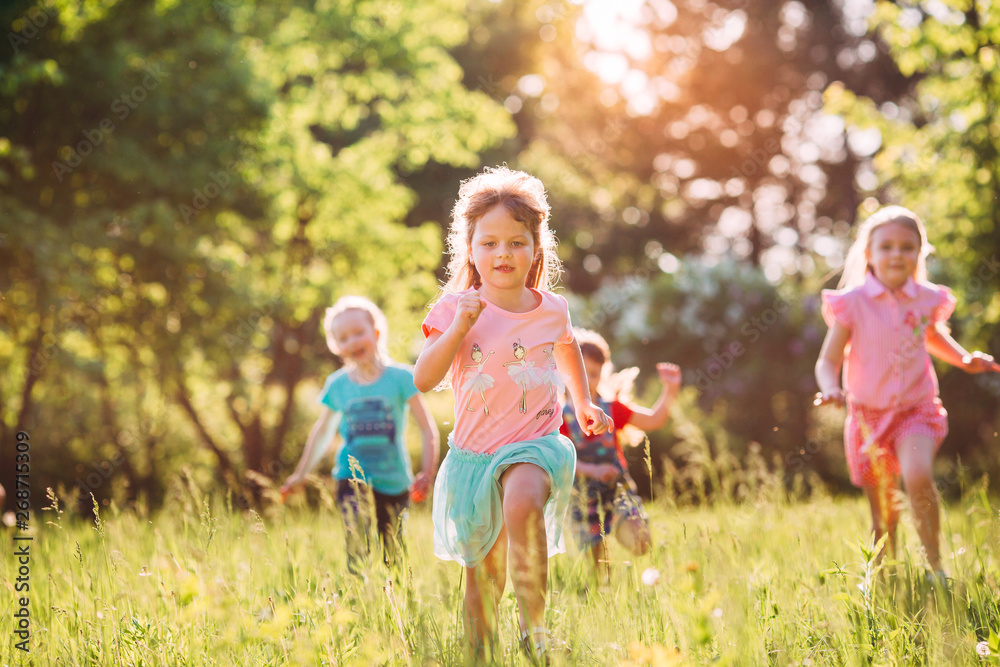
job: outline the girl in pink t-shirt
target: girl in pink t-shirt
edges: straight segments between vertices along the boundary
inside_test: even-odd
[[[582,355],[573,334],[566,300],[549,291],[559,272],[554,237],[548,226],[549,209],[541,181],[527,174],[498,166],[462,183],[448,239],[451,256],[444,293],[422,323],[426,341],[414,368],[415,386],[423,392],[449,380],[456,396],[455,423],[448,453],[438,473],[433,501],[435,555],[446,560],[455,560],[467,568],[465,604],[467,634],[473,651],[480,654],[496,640],[498,603],[505,586],[508,554],[524,647],[536,657],[549,649],[550,637],[544,623],[548,555],[564,551],[562,529],[574,479],[575,447],[558,432],[563,416],[557,397],[562,381],[554,370],[561,371],[577,409],[576,417],[592,435],[614,428],[609,417],[590,401]]]
[[[820,390],[815,404],[847,402],[848,413],[845,425],[845,450],[852,483],[864,489],[870,504],[876,542],[886,533],[889,548],[894,553],[898,511],[888,492],[901,475],[930,567],[938,578],[944,578],[939,551],[939,506],[932,473],[933,458],[947,432],[947,415],[938,397],[938,385],[929,353],[972,374],[1000,369],[990,356],[977,352],[969,354],[950,336],[946,323],[956,302],[948,288],[926,282],[925,256],[932,250],[919,217],[899,205],[882,208],[864,222],[848,254],[838,291],[823,290],[823,316],[830,327],[814,371]],[[845,389],[840,383],[842,362]]]

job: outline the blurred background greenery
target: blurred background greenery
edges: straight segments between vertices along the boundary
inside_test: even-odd
[[[368,294],[387,312],[393,356],[411,363],[420,347],[419,323],[443,273],[443,236],[459,182],[484,166],[503,162],[538,175],[548,187],[575,321],[607,335],[616,365],[640,367],[638,400],[654,400],[655,361],[672,360],[685,367],[684,420],[739,458],[751,453],[788,472],[846,489],[838,412],[811,409],[812,369],[825,328],[818,311],[818,290],[834,284],[855,223],[883,202],[902,202],[923,216],[937,251],[931,278],[956,290],[955,337],[967,347],[1000,354],[1000,114],[1000,7],[981,1],[873,2],[869,0],[425,0],[345,1],[12,0],[0,8],[0,197],[0,481],[10,489],[15,431],[31,433],[33,487],[73,487],[81,497],[161,504],[168,480],[186,466],[205,484],[219,483],[251,503],[261,477],[283,478],[294,468],[315,414],[314,395],[339,362],[327,351],[320,326],[323,309],[344,293]],[[995,474],[1000,381],[938,366],[952,430],[938,460],[945,490],[957,464]],[[668,428],[650,435],[654,487],[664,472],[684,467],[688,434]],[[452,417],[447,394],[430,397],[444,434]]]

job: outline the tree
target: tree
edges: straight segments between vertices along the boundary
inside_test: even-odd
[[[91,459],[104,459],[101,469],[123,473],[133,495],[139,486],[155,487],[155,467],[166,456],[160,442],[167,434],[166,392],[156,371],[156,358],[174,358],[179,352],[172,334],[178,307],[226,299],[225,283],[196,264],[198,244],[218,230],[189,224],[176,202],[189,202],[207,211],[254,206],[252,195],[239,199],[240,188],[217,186],[218,179],[238,178],[225,169],[241,155],[243,134],[261,126],[267,108],[247,90],[253,78],[231,36],[220,25],[205,21],[205,10],[180,5],[161,13],[153,2],[132,1],[30,7],[10,24],[15,35],[33,36],[4,53],[0,153],[4,243],[0,248],[4,302],[0,331],[6,360],[0,410],[4,443],[12,430],[45,425],[50,456],[41,458],[39,472],[68,481]],[[193,203],[191,194],[210,185],[215,190]],[[195,37],[177,44],[174,31]]]
[[[400,3],[331,3],[318,12],[306,1],[285,6],[217,1],[211,8],[128,0],[57,10],[47,33],[7,63],[0,135],[6,138],[2,155],[4,230],[14,240],[2,248],[6,305],[0,335],[20,370],[8,374],[2,387],[19,387],[18,397],[1,397],[5,428],[62,420],[51,441],[81,461],[104,446],[119,469],[145,469],[132,486],[146,484],[156,461],[194,461],[239,487],[244,470],[280,475],[285,444],[303,431],[295,412],[298,387],[331,367],[320,330],[322,311],[343,293],[363,292],[382,304],[399,331],[415,330],[419,310],[436,289],[432,272],[440,247],[436,228],[401,226],[414,197],[397,175],[432,160],[471,167],[482,150],[513,130],[503,112],[489,97],[461,86],[461,71],[445,50],[467,34],[460,6],[445,0],[407,7]],[[154,422],[151,439],[169,439],[168,446],[126,447],[120,434],[145,420]],[[187,433],[174,434],[175,415],[183,415],[201,452],[185,444]],[[399,334],[392,348],[406,359],[413,337]],[[13,234],[12,220],[32,222]]]
[[[584,5],[582,22],[565,4],[545,3],[531,17],[553,40],[540,48],[532,73],[540,84],[516,87],[502,93],[517,96],[515,119],[529,134],[518,162],[551,184],[571,289],[589,294],[604,278],[676,267],[676,258],[693,253],[715,262],[723,254],[764,267],[773,282],[785,275],[799,278],[837,266],[828,237],[846,234],[858,201],[853,188],[858,157],[848,149],[842,123],[822,112],[822,89],[835,77],[854,89],[882,99],[905,87],[905,80],[838,3],[822,0],[778,3],[737,0],[711,2],[685,1],[639,4],[633,13],[591,15],[591,5]],[[595,12],[612,6],[594,3]]]

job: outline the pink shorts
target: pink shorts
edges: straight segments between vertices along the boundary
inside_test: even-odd
[[[900,410],[878,410],[850,403],[845,424],[845,451],[851,481],[856,487],[867,488],[877,486],[880,477],[888,476],[891,480],[900,474],[900,466],[896,453],[899,442],[906,436],[919,435],[931,438],[935,443],[935,451],[939,448],[948,431],[947,414],[939,399],[923,403]]]

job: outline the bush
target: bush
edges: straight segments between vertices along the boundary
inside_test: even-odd
[[[639,366],[639,386],[655,378],[655,362],[671,360],[684,368],[684,384],[698,389],[696,403],[701,412],[715,414],[731,437],[729,448],[737,460],[745,460],[751,443],[759,443],[759,454],[768,462],[777,455],[786,467],[793,464],[802,475],[814,470],[837,487],[846,481],[839,441],[808,444],[812,426],[812,397],[816,390],[812,371],[825,331],[819,312],[818,294],[803,294],[800,286],[790,281],[774,287],[757,268],[727,260],[710,267],[697,260],[685,260],[677,272],[608,282],[588,300],[574,301],[574,321],[599,331],[608,339],[616,366]],[[654,453],[664,455],[672,443],[659,433],[650,435]],[[648,390],[650,402],[658,389]]]

